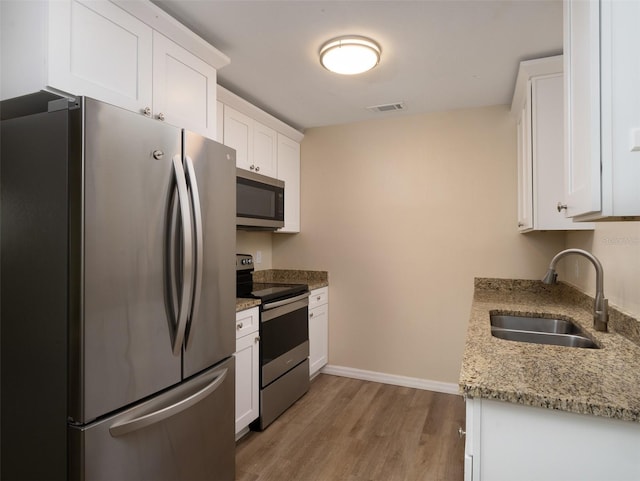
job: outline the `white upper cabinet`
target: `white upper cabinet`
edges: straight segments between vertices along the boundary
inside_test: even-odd
[[[223,119],[222,142],[236,150],[236,163],[237,167],[285,181],[285,226],[274,232],[279,233],[300,233],[300,143],[304,137],[302,133],[222,87],[217,86],[218,109],[218,117]]]
[[[148,1],[64,0],[30,2],[0,1],[2,24],[2,99],[46,89],[73,95],[84,95],[165,121],[212,138],[216,138],[216,70],[229,62],[228,58]]]
[[[236,150],[236,163],[237,167],[271,177],[276,177],[277,171],[277,138],[276,131],[225,104],[224,109],[224,144]]]
[[[281,134],[278,134],[277,153],[277,178],[285,182],[285,223],[284,227],[275,232],[281,233],[296,233],[300,232],[300,144]]]
[[[188,51],[158,32],[154,32],[153,39],[153,114],[157,119],[165,120],[169,123],[201,134],[213,139],[217,139],[216,69],[206,63]]]
[[[518,161],[518,229],[522,232],[537,230],[558,230],[589,229],[593,227],[589,224],[575,223],[557,207],[565,204],[564,184],[563,89],[562,56],[545,58],[521,62],[512,105],[512,113],[517,117]]]
[[[566,215],[580,221],[606,219],[613,220],[640,219],[640,107],[640,54],[640,30],[637,26],[640,22],[640,2],[600,0],[587,1],[577,0],[565,0],[564,5],[564,45],[566,84],[565,112],[566,132],[565,170]]]
[[[152,105],[152,29],[113,3],[74,0],[51,2],[49,20],[49,74],[48,85],[65,92],[85,95],[132,110],[141,112]]]

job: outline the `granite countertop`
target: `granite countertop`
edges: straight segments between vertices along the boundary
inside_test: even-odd
[[[236,298],[236,312],[237,312],[249,309],[256,306],[259,306],[261,302],[259,299],[249,298]]]
[[[312,290],[328,286],[328,275],[327,271],[293,270],[271,269],[265,270],[253,271],[253,281],[258,282],[293,283],[307,284],[310,290]],[[260,300],[251,298],[236,298],[236,312],[248,309],[260,305]]]
[[[539,281],[492,279],[476,279],[474,295],[459,383],[461,392],[466,396],[505,401],[520,404],[613,418],[640,423],[640,321],[610,306],[609,333],[594,331],[592,313],[593,299],[565,284],[549,286]],[[601,349],[574,348],[507,341],[491,336],[489,318],[491,310],[509,314],[551,314],[573,319]]]
[[[310,290],[328,286],[328,271],[296,270],[270,269],[266,270],[253,271],[253,280],[256,282],[293,283],[307,284]]]

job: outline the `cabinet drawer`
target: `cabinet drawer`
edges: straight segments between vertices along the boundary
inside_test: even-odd
[[[253,307],[253,308],[242,311],[236,313],[236,339],[255,331],[258,331],[259,327],[259,307]]]
[[[309,299],[309,309],[313,309],[316,306],[322,305],[328,303],[328,287],[322,287],[324,288],[315,289],[311,291]]]

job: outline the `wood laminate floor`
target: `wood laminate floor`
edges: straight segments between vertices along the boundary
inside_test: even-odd
[[[279,481],[359,481],[370,480],[393,481],[463,481],[464,439],[458,438],[458,426],[464,426],[465,412],[463,399],[458,396],[321,374],[312,381],[311,390],[263,432],[251,432],[238,442],[236,450],[236,481],[268,480]]]

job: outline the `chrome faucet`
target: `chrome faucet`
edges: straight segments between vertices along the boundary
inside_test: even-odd
[[[594,320],[594,328],[598,331],[606,332],[609,318],[608,311],[608,300],[604,297],[603,288],[603,269],[599,260],[592,254],[587,251],[580,249],[573,248],[564,250],[555,255],[551,261],[549,268],[542,282],[546,284],[552,284],[556,283],[557,275],[555,268],[558,261],[567,254],[576,254],[584,256],[592,262],[596,270],[596,294],[593,312]]]

